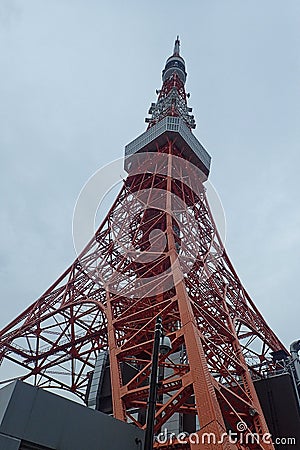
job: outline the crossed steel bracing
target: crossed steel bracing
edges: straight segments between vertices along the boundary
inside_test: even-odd
[[[108,353],[112,402],[112,412],[115,417],[144,428],[147,404],[154,332],[156,318],[161,315],[165,334],[171,339],[172,349],[159,357],[159,382],[154,433],[160,433],[175,418],[180,432],[187,425],[198,437],[199,443],[181,444],[178,438],[155,446],[165,448],[272,450],[273,444],[261,440],[232,443],[225,434],[243,424],[242,435],[263,437],[268,431],[253,384],[254,379],[263,377],[274,368],[270,352],[285,349],[263,318],[242,285],[228,257],[212,216],[203,182],[207,178],[189,159],[183,140],[169,133],[155,141],[155,151],[130,155],[129,173],[117,198],[93,238],[71,266],[38,300],[0,332],[0,360],[3,374],[12,364],[14,372],[20,378],[49,389],[61,389],[75,394],[84,401],[91,372],[101,351]],[[182,118],[190,130],[195,125],[186,101],[184,61],[179,55],[179,42],[177,38],[173,57],[168,58],[166,68],[174,67],[174,73],[165,79],[157,101],[150,109],[149,129],[168,115]],[[211,435],[211,441],[202,442],[205,435]]]
[[[73,264],[46,293],[1,332],[1,360],[22,366],[21,378],[43,387],[64,389],[84,398],[89,373],[93,368],[99,351],[109,350],[113,411],[115,417],[144,427],[148,393],[155,320],[158,315],[162,316],[165,332],[172,341],[172,350],[160,358],[161,373],[165,373],[159,384],[155,431],[159,431],[175,413],[195,416],[200,427],[199,433],[214,433],[217,437],[241,420],[247,424],[248,432],[263,434],[267,429],[251,378],[263,376],[270,366],[270,352],[284,348],[263,318],[244,289],[225,252],[209,208],[203,184],[199,183],[197,170],[193,171],[180,156],[175,139],[154,153],[138,156],[115,202],[104,221],[87,247]],[[125,363],[135,370],[131,379],[125,383],[122,378],[121,367]],[[210,448],[237,448],[225,443]],[[262,443],[248,448],[273,448]],[[173,354],[181,355],[174,362]]]

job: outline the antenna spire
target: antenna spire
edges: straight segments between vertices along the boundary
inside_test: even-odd
[[[162,72],[162,78],[163,84],[161,89],[157,93],[159,96],[156,103],[152,103],[148,112],[152,116],[144,120],[149,124],[148,128],[154,125],[165,117],[170,116],[181,117],[185,122],[188,128],[192,129],[196,127],[194,116],[190,114],[193,110],[187,104],[187,98],[190,95],[185,93],[185,87],[184,87],[187,75],[185,68],[185,61],[179,53],[180,51],[180,41],[179,36],[176,37],[174,48],[174,52],[167,60],[164,68]]]
[[[180,44],[179,35],[177,35],[177,37],[175,41],[173,56],[179,56],[180,48]]]

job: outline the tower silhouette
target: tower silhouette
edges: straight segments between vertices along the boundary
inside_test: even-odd
[[[273,449],[273,443],[249,437],[263,436],[269,432],[252,381],[263,377],[274,367],[272,353],[286,349],[268,325],[243,287],[228,257],[208,204],[205,185],[210,169],[210,156],[192,133],[195,123],[185,90],[186,73],[184,60],[180,55],[180,43],[177,37],[172,57],[168,58],[162,74],[163,83],[156,102],[150,106],[147,130],[125,147],[125,168],[128,175],[113,205],[92,239],[74,262],[44,294],[0,332],[0,360],[3,366],[13,364],[21,369],[19,379],[28,380],[39,386],[72,392],[90,405],[143,428],[145,424],[155,323],[158,316],[162,318],[165,335],[171,339],[172,349],[159,356],[159,380],[154,433],[174,433],[168,441],[156,443],[157,447],[205,449]],[[196,434],[186,444],[182,444],[178,434],[183,431]],[[238,431],[242,442],[231,443],[227,430]],[[104,378],[110,387],[107,396],[104,391]]]

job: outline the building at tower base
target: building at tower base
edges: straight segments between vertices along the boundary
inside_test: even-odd
[[[141,450],[144,438],[144,432],[133,425],[122,422],[102,413],[91,409],[42,389],[17,380],[0,390],[0,450],[113,450]]]

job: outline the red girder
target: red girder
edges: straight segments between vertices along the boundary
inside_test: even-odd
[[[23,369],[22,379],[31,379],[41,387],[66,389],[84,399],[90,370],[94,367],[98,351],[109,351],[110,371],[114,416],[145,428],[144,414],[147,404],[155,319],[162,316],[165,332],[172,342],[172,350],[166,355],[160,357],[160,379],[155,428],[157,432],[176,414],[193,414],[201,426],[197,433],[214,433],[218,439],[229,425],[235,427],[238,421],[244,420],[251,432],[263,434],[268,430],[255,391],[251,377],[252,373],[260,374],[271,364],[270,352],[285,348],[265,321],[242,285],[226,253],[212,216],[203,185],[199,180],[199,170],[182,158],[183,151],[175,137],[164,144],[157,143],[155,153],[138,154],[132,168],[117,198],[97,232],[76,260],[58,280],[35,302],[0,332],[0,362],[13,362]],[[186,103],[184,84],[176,75],[166,81],[160,94],[163,100],[175,86],[182,101]],[[246,447],[231,445],[226,438],[223,444],[191,445],[193,449],[241,450]],[[129,380],[123,380],[122,367],[128,363],[134,371]],[[273,450],[272,444],[248,445],[249,450]],[[169,448],[189,448],[175,440]],[[164,114],[181,115],[174,107]],[[258,341],[261,351],[254,345]]]

